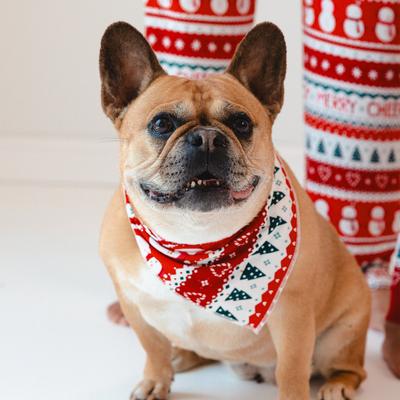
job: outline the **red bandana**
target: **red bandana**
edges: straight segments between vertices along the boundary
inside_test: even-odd
[[[284,287],[291,267],[294,263],[297,245],[297,220],[295,196],[286,173],[278,158],[276,158],[273,186],[267,204],[251,222],[229,238],[209,243],[194,245],[169,242],[161,238],[147,227],[135,216],[127,194],[126,199],[127,212],[140,250],[151,271],[157,275],[166,286],[177,294],[204,308],[237,324],[251,327],[256,333],[261,329]]]

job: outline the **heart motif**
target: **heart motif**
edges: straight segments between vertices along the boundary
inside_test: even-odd
[[[383,189],[387,186],[389,179],[389,177],[387,175],[383,174],[378,174],[375,178],[376,183],[379,188]]]
[[[329,166],[319,165],[317,169],[319,175],[323,182],[324,182],[328,181],[332,174],[332,170]]]
[[[354,188],[355,187],[359,184],[361,179],[361,175],[358,173],[350,171],[348,171],[345,175],[346,180],[350,186]]]

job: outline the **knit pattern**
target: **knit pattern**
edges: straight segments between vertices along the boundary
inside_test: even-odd
[[[332,222],[350,250],[365,269],[372,266],[387,266],[394,249],[397,235],[400,230],[400,0],[304,0],[303,8],[304,44],[304,68],[306,147],[306,188],[320,213]],[[378,278],[387,282],[389,277],[386,272]]]
[[[229,63],[238,44],[253,25],[255,6],[255,0],[147,0],[145,10],[145,29],[147,39],[156,53],[163,68],[170,74],[199,79],[213,73],[223,72]]]

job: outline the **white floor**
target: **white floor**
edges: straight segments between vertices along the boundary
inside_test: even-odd
[[[0,175],[0,255],[0,400],[127,400],[134,384],[140,379],[144,356],[134,334],[127,328],[113,326],[105,317],[106,306],[115,299],[111,283],[97,254],[97,240],[102,214],[112,190],[112,186],[98,181],[89,184],[75,180],[24,180],[2,179],[10,176],[3,169]],[[263,384],[241,382],[221,365],[215,365],[177,376],[173,386],[172,400],[207,400],[276,399],[276,388]],[[381,334],[370,333],[368,343],[367,366],[369,377],[362,387],[357,398],[361,400],[398,400],[400,395],[400,382],[395,380],[386,368],[380,356]]]

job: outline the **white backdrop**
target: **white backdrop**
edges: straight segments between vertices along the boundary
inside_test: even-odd
[[[1,7],[0,28],[0,139],[24,138],[30,140],[42,139],[49,140],[103,140],[114,136],[113,128],[101,111],[97,60],[101,36],[108,24],[118,20],[125,20],[143,30],[143,0],[0,0]],[[286,0],[258,0],[257,21],[270,20],[279,25],[285,34],[288,46],[288,75],[286,83],[286,102],[283,112],[278,120],[275,132],[275,141],[301,147],[303,142],[301,79],[301,58],[300,1]]]

